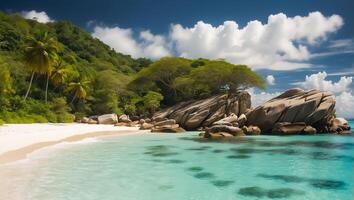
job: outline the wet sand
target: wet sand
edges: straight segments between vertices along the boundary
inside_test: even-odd
[[[6,152],[2,154],[0,154],[0,164],[4,164],[14,162],[26,158],[28,154],[40,149],[54,145],[64,142],[75,142],[83,140],[89,138],[101,137],[110,136],[114,136],[132,134],[138,134],[146,132],[147,131],[127,130],[122,130],[120,131],[105,131],[88,133],[75,135],[58,140],[53,141],[41,142],[33,144],[14,150]]]

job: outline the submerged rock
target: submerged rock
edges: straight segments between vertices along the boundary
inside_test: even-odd
[[[219,139],[230,138],[234,138],[234,135],[230,134],[231,133],[221,132],[216,133],[204,132],[206,133],[202,133],[201,136],[205,138],[214,139]]]
[[[248,92],[243,91],[236,93],[232,94],[228,94],[216,95],[212,97],[206,99],[200,100],[194,100],[180,103],[176,105],[156,113],[153,118],[154,120],[167,118],[176,120],[176,122],[182,127],[188,130],[195,130],[201,127],[207,127],[211,125],[215,122],[233,113],[238,116],[246,112],[251,106],[251,98]]]

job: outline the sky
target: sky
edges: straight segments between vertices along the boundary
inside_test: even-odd
[[[0,11],[21,13],[25,18],[33,18],[43,23],[53,21],[68,20],[81,27],[119,52],[129,54],[135,57],[147,57],[154,59],[170,55],[191,58],[203,57],[213,59],[221,58],[235,64],[246,64],[266,78],[268,85],[265,91],[249,89],[253,95],[254,103],[258,104],[292,87],[300,87],[306,89],[314,88],[329,91],[336,95],[338,113],[342,116],[354,118],[354,85],[353,81],[354,71],[354,0],[315,0],[311,1],[305,0],[289,1],[271,0],[249,1],[221,0],[216,1],[198,0],[105,0],[79,0],[75,1],[63,0],[59,1],[51,0],[1,0]]]

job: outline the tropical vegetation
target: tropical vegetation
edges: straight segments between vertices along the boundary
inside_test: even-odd
[[[186,100],[204,98],[215,94],[236,92],[251,87],[264,88],[265,84],[264,79],[245,65],[234,65],[223,60],[191,59],[176,57],[165,57],[155,61],[145,58],[134,59],[130,56],[119,53],[84,31],[69,22],[61,21],[43,24],[33,20],[24,19],[19,14],[9,14],[0,12],[0,123],[65,122],[71,122],[74,115],[81,116],[111,113],[149,116],[161,108]]]

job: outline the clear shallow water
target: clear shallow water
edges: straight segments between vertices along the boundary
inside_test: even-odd
[[[295,199],[348,200],[353,199],[354,136],[333,136],[329,135],[280,137],[274,136],[266,136],[246,137],[239,140],[222,143],[212,143],[197,139],[197,132],[188,134],[156,134],[136,135],[97,139],[96,142],[89,141],[78,144],[64,144],[32,154],[29,160],[7,165],[0,166],[0,199],[43,200],[94,200],[98,199],[107,200],[127,199],[132,200],[175,200],[179,200],[254,199]]]

